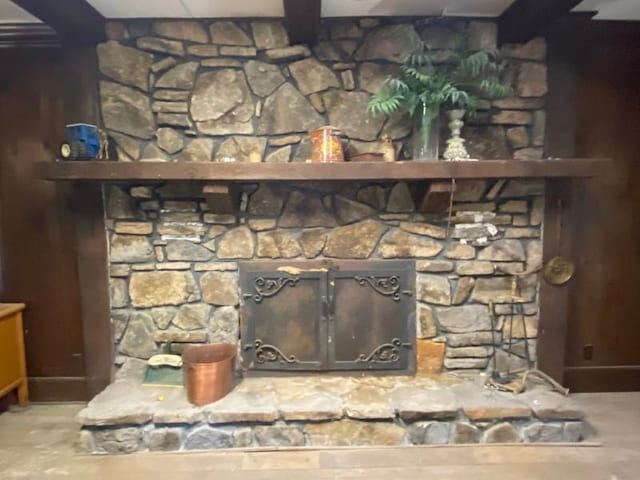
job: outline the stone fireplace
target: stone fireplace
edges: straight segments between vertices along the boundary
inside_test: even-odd
[[[86,450],[97,453],[261,446],[455,443],[580,440],[582,414],[547,390],[518,399],[463,380],[496,370],[527,368],[529,351],[535,359],[539,312],[537,271],[541,264],[545,183],[541,179],[497,179],[457,180],[449,208],[428,212],[421,203],[424,182],[265,181],[236,183],[240,202],[231,212],[221,213],[205,200],[202,181],[109,184],[105,189],[112,319],[118,373],[115,381],[80,414]],[[383,136],[391,138],[400,158],[407,158],[410,124],[405,116],[371,117],[365,105],[386,76],[393,73],[419,37],[432,45],[436,62],[450,57],[457,33],[468,34],[473,49],[496,47],[496,24],[489,21],[364,18],[324,22],[318,46],[290,46],[280,21],[149,21],[111,22],[108,30],[111,40],[99,47],[101,116],[123,162],[303,162],[311,156],[306,131],[330,122],[349,137],[347,154],[380,150]],[[544,40],[537,39],[524,46],[503,46],[515,95],[504,100],[484,101],[464,132],[473,158],[540,159],[544,142],[546,77]],[[240,383],[228,397],[205,408],[189,406],[182,393],[139,386],[145,360],[169,346],[179,354],[186,346],[222,341],[238,345]],[[513,299],[515,281],[519,299]]]

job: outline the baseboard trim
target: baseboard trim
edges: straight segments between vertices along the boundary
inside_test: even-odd
[[[626,365],[622,366],[600,366],[578,367],[565,367],[564,372],[564,382],[571,391],[576,392],[604,392],[627,391],[640,391],[640,365]]]
[[[28,377],[29,395],[30,400],[36,402],[80,401],[84,401],[88,400],[86,377]]]

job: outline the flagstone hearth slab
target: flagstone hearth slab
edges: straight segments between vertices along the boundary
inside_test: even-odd
[[[483,376],[468,380],[453,374],[411,376],[343,376],[251,377],[238,380],[232,391],[225,398],[204,407],[196,407],[189,403],[184,389],[141,385],[146,362],[128,358],[113,383],[91,401],[78,416],[82,429],[83,444],[89,453],[128,453],[139,450],[165,450],[297,446],[382,445],[510,442],[581,441],[583,433],[583,414],[569,398],[537,386],[521,395],[517,395],[486,389]],[[161,441],[168,431],[171,435],[170,442]]]

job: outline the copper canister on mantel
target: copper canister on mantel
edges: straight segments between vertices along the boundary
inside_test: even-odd
[[[312,146],[312,154],[311,163],[331,163],[344,161],[344,154],[340,137],[340,133],[338,129],[332,126],[325,126],[314,130],[309,133]]]

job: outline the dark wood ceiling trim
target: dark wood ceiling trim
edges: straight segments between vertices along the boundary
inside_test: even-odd
[[[515,0],[503,13],[498,20],[498,39],[500,44],[509,43],[525,43],[541,33],[546,27],[561,17],[569,13],[582,0]]]
[[[317,43],[320,28],[321,10],[321,0],[283,0],[285,16],[285,23],[291,44],[305,43],[311,45]]]
[[[60,40],[56,32],[49,26],[39,23],[5,23],[0,25],[0,49],[19,47],[55,48],[60,46]]]
[[[12,0],[15,4],[41,20],[45,24],[51,26],[58,34],[64,44],[76,46],[83,46],[95,44],[106,40],[105,29],[105,18],[88,3],[84,0]]]

